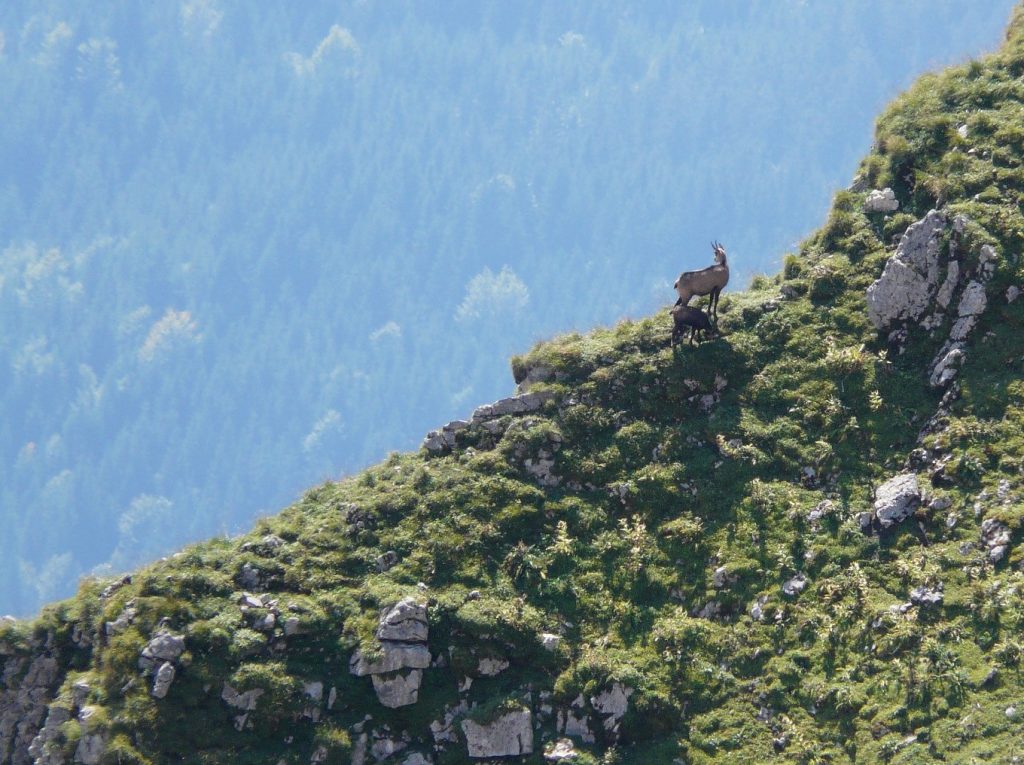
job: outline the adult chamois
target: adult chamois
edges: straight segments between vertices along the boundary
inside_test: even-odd
[[[694,295],[700,296],[709,295],[709,311],[712,315],[713,321],[717,327],[717,307],[720,294],[723,288],[727,285],[729,278],[729,270],[724,246],[717,241],[711,243],[714,254],[715,264],[702,270],[683,272],[673,285],[679,295],[676,305],[685,306]]]

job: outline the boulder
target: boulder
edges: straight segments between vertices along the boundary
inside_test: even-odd
[[[222,688],[221,698],[231,707],[248,712],[254,710],[256,706],[258,698],[263,695],[265,691],[259,688],[252,689],[244,692],[240,692],[235,689],[229,684],[225,682]]]
[[[175,662],[185,650],[185,641],[183,636],[174,635],[167,632],[161,632],[152,638],[141,652],[138,662],[139,668],[148,672],[164,662]]]
[[[555,763],[574,760],[579,756],[571,739],[563,738],[554,742],[544,753],[544,760]]]
[[[868,195],[864,203],[864,211],[868,213],[890,213],[896,211],[899,207],[899,203],[892,189],[888,187],[882,190],[872,190]]]
[[[541,643],[544,649],[553,652],[557,649],[561,641],[561,636],[553,633],[542,633],[540,636]]]
[[[468,718],[460,724],[466,737],[469,758],[510,757],[526,755],[533,753],[533,737],[532,716],[529,710],[521,709],[505,713],[489,723],[480,724]]]
[[[380,640],[408,642],[426,642],[428,634],[428,627],[426,606],[418,603],[411,597],[407,597],[397,603],[389,609],[385,609],[382,613],[376,636]]]
[[[374,688],[380,703],[389,708],[395,708],[415,704],[418,699],[418,690],[422,681],[422,669],[414,669],[406,673],[399,672],[383,674],[375,674],[371,676]]]
[[[509,667],[509,663],[507,660],[487,657],[479,658],[477,670],[478,675],[485,677],[491,677],[499,674]]]
[[[882,527],[887,528],[902,521],[913,513],[921,505],[921,493],[917,478],[914,473],[903,473],[890,479],[878,487],[875,492],[874,513]]]
[[[404,669],[424,669],[430,665],[431,659],[428,647],[423,644],[391,643],[381,642],[381,653],[375,657],[367,657],[358,648],[354,653],[350,663],[350,673],[359,676],[388,673]]]
[[[942,236],[946,228],[947,219],[944,213],[933,209],[921,220],[911,225],[903,235],[895,253],[887,262],[882,274],[867,290],[868,317],[877,329],[884,330],[896,321],[921,319],[929,308],[938,291],[940,266],[939,257]]]
[[[153,697],[160,699],[165,698],[174,679],[176,674],[175,666],[170,661],[164,661],[156,671],[151,693]]]
[[[941,583],[935,587],[920,586],[913,589],[910,593],[910,601],[914,604],[920,606],[937,606],[943,604],[943,589]]]
[[[799,573],[786,581],[782,586],[783,593],[790,597],[794,597],[803,591],[806,587],[807,583],[807,579],[805,573]]]

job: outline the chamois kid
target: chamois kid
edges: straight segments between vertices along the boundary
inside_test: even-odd
[[[689,343],[692,345],[698,332],[703,332],[706,339],[707,333],[711,328],[711,322],[707,315],[698,308],[685,305],[676,305],[670,310],[673,320],[673,325],[670,344],[674,348],[681,339],[686,328],[690,328]]]

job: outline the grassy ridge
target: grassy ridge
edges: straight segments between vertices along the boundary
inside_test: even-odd
[[[1003,49],[989,58],[923,78],[879,118],[875,149],[860,168],[867,188],[892,187],[902,206],[893,216],[862,213],[865,192],[841,191],[824,226],[786,259],[783,272],[723,298],[720,338],[671,351],[667,314],[543,343],[512,363],[517,380],[545,369],[531,389],[553,394],[539,412],[502,418],[496,436],[477,427],[461,432],[451,455],[398,454],[353,478],[321,485],[243,538],[205,542],[137,572],[131,582],[103,599],[104,582],[86,581],[74,599],[48,607],[36,621],[0,627],[8,652],[31,652],[32,640],[48,635],[66,673],[54,704],[73,709],[74,684],[85,679],[95,713],[86,726],[66,723],[53,744],[72,754],[84,732],[106,730],[109,762],[305,762],[322,746],[328,762],[349,762],[359,723],[410,733],[412,748],[430,751],[429,725],[464,698],[475,720],[489,720],[527,699],[541,724],[537,744],[555,737],[555,719],[541,711],[543,691],[557,709],[618,682],[634,689],[620,737],[582,746],[579,762],[856,762],[1007,761],[1020,752],[1019,724],[1007,710],[1022,701],[1024,586],[1019,490],[1024,457],[1023,300],[1007,303],[1005,290],[1022,282],[1024,239],[1024,16],[1018,11]],[[968,270],[986,243],[999,254],[986,311],[972,336],[958,399],[939,430],[919,440],[920,429],[939,407],[940,393],[927,386],[927,367],[949,329],[911,329],[904,354],[895,354],[866,318],[864,296],[907,226],[938,205],[970,219],[960,243]],[[430,601],[430,651],[446,655],[446,667],[427,669],[417,704],[390,711],[378,703],[369,680],[347,672],[353,649],[372,650],[379,609],[411,594]],[[928,509],[882,534],[863,534],[856,514],[871,508],[873,487],[903,469],[921,446],[946,459],[942,481],[927,496],[949,498],[949,509]],[[161,623],[187,641],[169,696],[155,700],[137,667],[138,654]],[[271,594],[282,616],[299,620],[295,635],[253,628],[266,609],[239,610],[243,591]],[[224,683],[265,692],[240,732],[220,694]],[[995,517],[1013,533],[1010,555],[993,565],[979,542],[981,522]],[[337,703],[315,722],[302,716],[310,704],[303,685],[316,679],[337,691]],[[508,660],[508,670],[457,689],[482,655]],[[540,486],[524,463],[551,454],[558,486]],[[942,605],[905,607],[912,589],[942,584]],[[129,628],[109,638],[102,630],[131,604],[136,613]],[[437,756],[441,763],[468,762],[464,742]],[[556,652],[540,646],[543,631],[563,636]],[[382,573],[374,561],[390,550],[398,564]],[[801,575],[804,591],[788,596],[782,586]]]

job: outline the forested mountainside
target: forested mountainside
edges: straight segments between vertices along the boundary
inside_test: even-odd
[[[1011,0],[911,0],[899,3],[617,3],[607,2],[283,3],[192,0],[173,2],[0,2],[0,290],[0,612],[29,616],[47,600],[70,595],[83,572],[126,570],[199,538],[242,531],[316,482],[352,472],[416,441],[433,424],[507,393],[507,358],[544,336],[649,313],[669,299],[676,272],[705,263],[710,238],[727,241],[738,287],[759,271],[776,271],[782,252],[813,228],[870,143],[870,118],[919,71],[995,47]]]
[[[875,141],[851,189],[836,194],[824,225],[786,258],[781,272],[722,299],[719,335],[699,345],[670,348],[667,312],[590,333],[560,336],[511,361],[519,391],[428,434],[420,451],[395,455],[353,477],[321,484],[241,538],[203,542],[121,579],[85,580],[75,598],[48,606],[35,621],[7,620],[0,629],[0,763],[465,763],[493,759],[531,763],[892,762],[1014,762],[1021,754],[1024,579],[1021,539],[1024,444],[1024,261],[1024,11],[1020,8],[998,53],[921,79],[878,118]]]

